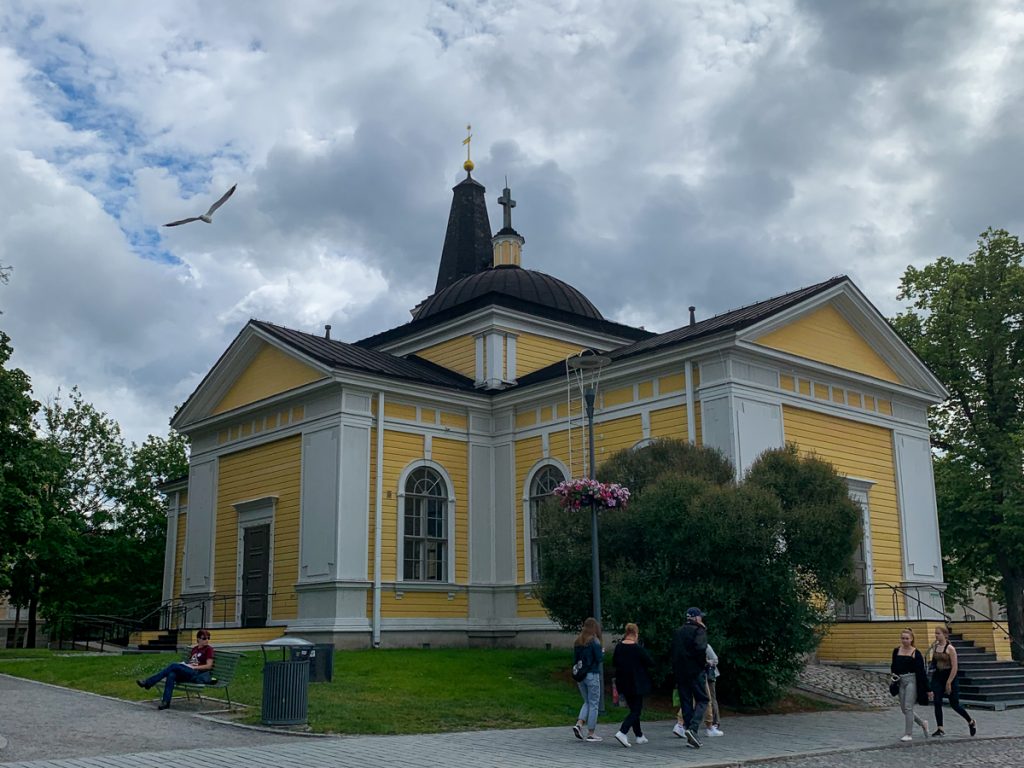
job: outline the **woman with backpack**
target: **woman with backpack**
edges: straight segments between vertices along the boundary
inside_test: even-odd
[[[600,625],[594,617],[588,617],[574,643],[574,674],[583,702],[576,722],[573,727],[575,738],[589,742],[599,742],[603,739],[595,733],[600,704],[601,686],[600,666],[603,660]],[[583,736],[582,729],[586,724],[588,736]]]
[[[653,665],[653,660],[647,651],[638,642],[638,626],[634,623],[626,623],[623,639],[617,644],[613,656],[618,692],[625,697],[629,712],[614,737],[624,747],[631,747],[627,734],[632,729],[636,737],[635,744],[645,744],[649,740],[643,735],[640,721],[644,696],[650,693],[651,681],[647,670]]]

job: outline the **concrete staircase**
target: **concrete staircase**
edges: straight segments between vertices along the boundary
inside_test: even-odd
[[[160,633],[157,637],[149,639],[138,645],[138,650],[145,652],[154,652],[173,651],[177,650],[178,630],[168,630]]]
[[[1024,666],[1014,661],[998,661],[995,654],[975,645],[974,641],[963,639],[962,635],[952,634],[949,641],[957,649],[959,671],[958,675],[961,701],[969,707],[979,709],[1002,710],[1009,708],[1024,707]]]

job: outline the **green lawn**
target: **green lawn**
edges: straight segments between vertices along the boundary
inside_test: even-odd
[[[570,654],[564,650],[444,649],[335,652],[333,682],[309,684],[309,722],[314,731],[356,734],[387,734],[571,725],[580,706],[579,695],[568,673]],[[133,683],[179,657],[174,654],[109,656],[59,655],[44,651],[0,650],[0,672],[132,700],[154,698],[154,691],[145,692]],[[231,688],[232,699],[253,706],[246,720],[258,723],[261,700],[262,653],[246,652]],[[667,699],[646,711],[648,720],[672,717]],[[625,710],[610,707],[602,720],[613,724],[624,716]]]
[[[333,682],[309,684],[309,724],[315,732],[350,734],[396,734],[571,725],[580,707],[580,697],[568,671],[570,652],[563,650],[448,649],[336,651]],[[141,689],[133,682],[180,658],[178,654],[89,655],[76,653],[8,649],[0,651],[0,672],[130,700],[154,699],[158,693]],[[245,653],[231,688],[232,700],[250,705],[242,720],[259,723],[262,691],[262,654],[257,651]],[[834,709],[837,705],[793,694],[769,709],[744,712],[723,709],[723,716]],[[651,697],[644,710],[645,721],[664,720],[674,718],[668,693]],[[620,723],[626,711],[609,705],[601,723]]]

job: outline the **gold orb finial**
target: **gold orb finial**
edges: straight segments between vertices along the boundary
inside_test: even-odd
[[[471,142],[472,136],[471,130],[471,125],[467,124],[466,128],[468,135],[462,142],[467,148],[467,158],[463,165],[463,166],[467,173],[472,171],[475,166],[470,157]]]

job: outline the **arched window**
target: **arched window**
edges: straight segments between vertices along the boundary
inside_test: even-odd
[[[546,465],[535,474],[530,487],[529,499],[531,574],[531,580],[537,582],[540,578],[540,557],[541,541],[538,526],[540,511],[545,502],[550,499],[555,488],[558,484],[564,481],[565,477],[561,470],[555,465]]]
[[[403,579],[414,581],[448,581],[448,492],[443,478],[430,467],[421,467],[411,472],[406,480],[404,498],[404,518]]]

